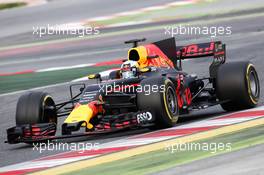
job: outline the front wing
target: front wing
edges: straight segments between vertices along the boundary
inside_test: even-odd
[[[23,143],[45,142],[49,140],[54,140],[70,138],[87,136],[91,136],[104,134],[111,133],[130,128],[137,127],[142,127],[152,125],[154,120],[154,116],[148,117],[150,116],[144,117],[146,112],[142,111],[140,112],[132,112],[124,114],[104,116],[100,121],[95,127],[94,129],[85,132],[79,133],[81,132],[71,133],[74,131],[78,131],[83,123],[81,122],[77,123],[73,123],[70,125],[62,125],[62,135],[55,135],[57,127],[58,126],[54,123],[28,124],[16,126],[11,128],[7,129],[7,139],[6,143],[12,144]]]

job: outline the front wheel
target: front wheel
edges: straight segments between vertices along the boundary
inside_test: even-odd
[[[42,92],[29,92],[29,93],[22,95],[19,99],[17,104],[16,113],[16,124],[18,125],[29,124],[50,123],[57,123],[57,118],[56,107],[54,102],[51,96],[46,93]]]
[[[175,87],[173,83],[169,79],[165,79],[162,77],[154,77],[146,79],[145,79],[141,81],[141,85],[144,89],[148,89],[153,90],[154,91],[147,92],[138,93],[137,100],[137,102],[139,109],[144,110],[150,110],[155,116],[155,128],[166,128],[174,126],[177,122],[179,115],[179,111],[176,93]],[[155,91],[154,89],[158,91],[153,92]],[[145,87],[149,87],[148,88],[144,88]]]

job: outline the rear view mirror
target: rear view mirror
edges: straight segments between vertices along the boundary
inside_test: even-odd
[[[88,75],[88,78],[91,79],[101,79],[101,75],[97,73],[98,74],[92,74]]]
[[[146,68],[142,68],[138,70],[142,73],[149,72],[151,71],[151,68],[147,67]]]

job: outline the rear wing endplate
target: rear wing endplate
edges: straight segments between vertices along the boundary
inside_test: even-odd
[[[206,57],[213,56],[214,58],[214,62],[218,62],[218,63],[222,64],[225,62],[226,58],[226,48],[224,43],[223,45],[221,41],[217,41],[215,42],[203,43],[195,44],[184,46],[178,46],[176,47],[177,53],[177,60],[192,59],[190,58]]]

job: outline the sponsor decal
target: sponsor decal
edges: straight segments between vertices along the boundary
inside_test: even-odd
[[[151,113],[149,112],[142,112],[140,113],[139,113],[136,115],[138,123],[146,123],[152,121],[153,117]]]

